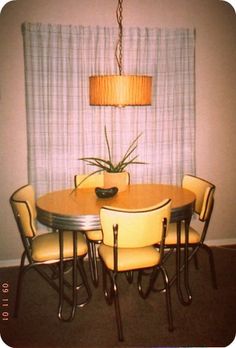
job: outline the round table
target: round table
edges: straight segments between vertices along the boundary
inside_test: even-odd
[[[124,209],[140,209],[149,207],[157,204],[167,198],[172,199],[171,222],[175,222],[183,220],[190,219],[194,208],[195,196],[192,192],[184,188],[172,185],[156,184],[134,184],[128,186],[127,190],[122,192],[118,192],[113,198],[97,198],[94,188],[82,188],[61,190],[48,193],[39,198],[36,203],[37,209],[37,219],[44,224],[55,229],[78,230],[84,231],[89,230],[100,229],[100,223],[99,214],[101,206],[109,206],[118,207]]]

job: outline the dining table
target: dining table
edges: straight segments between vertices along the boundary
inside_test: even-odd
[[[180,302],[185,305],[191,302],[192,297],[189,285],[188,268],[188,235],[189,227],[194,209],[196,195],[191,191],[176,185],[160,184],[151,183],[153,184],[130,184],[125,191],[119,192],[114,196],[109,198],[98,198],[94,188],[63,189],[47,193],[38,198],[36,202],[37,216],[38,221],[54,230],[63,231],[67,230],[74,231],[86,231],[100,229],[101,227],[99,214],[102,206],[110,206],[125,209],[140,209],[149,207],[157,204],[168,197],[172,202],[170,223],[176,223],[177,238],[176,257],[176,273],[174,279],[172,279],[171,284],[176,281],[177,287],[177,291]],[[184,285],[181,287],[181,247],[180,243],[181,229],[181,223],[185,222],[185,237],[183,269],[184,269]],[[186,295],[183,294],[183,288]]]

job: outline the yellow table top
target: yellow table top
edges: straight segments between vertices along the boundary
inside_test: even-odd
[[[127,190],[122,192],[118,192],[113,198],[97,198],[94,188],[79,188],[75,190],[69,189],[51,192],[41,197],[37,200],[38,220],[49,226],[57,228],[62,228],[67,227],[71,229],[82,228],[82,229],[99,228],[99,211],[102,206],[108,205],[125,209],[137,209],[149,207],[158,203],[167,198],[172,199],[172,213],[181,212],[186,206],[192,211],[195,199],[195,195],[190,191],[174,185],[152,184],[134,184],[128,186]]]
[[[156,204],[167,198],[172,198],[172,209],[178,208],[190,204],[195,200],[195,196],[191,191],[172,185],[150,184],[136,184],[134,185],[129,185],[126,191],[118,192],[113,198],[99,198],[96,196],[94,188],[83,188],[75,190],[69,189],[51,192],[41,197],[37,200],[37,207],[43,210],[53,213],[65,215],[83,215],[98,214],[101,207],[105,205],[109,205],[122,208],[133,209],[145,208]]]

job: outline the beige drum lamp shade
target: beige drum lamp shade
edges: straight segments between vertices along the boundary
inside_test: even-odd
[[[151,97],[152,81],[152,77],[148,76],[124,75],[103,75],[99,76],[90,76],[89,80],[90,86],[90,105],[119,106],[151,105]]]

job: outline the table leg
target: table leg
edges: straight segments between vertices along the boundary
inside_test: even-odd
[[[59,247],[60,251],[59,270],[59,301],[58,314],[58,318],[61,319],[62,319],[63,298],[64,296],[64,289],[63,285],[64,281],[63,276],[63,231],[59,230],[61,231],[58,231],[59,235]]]

